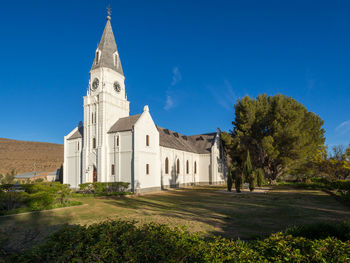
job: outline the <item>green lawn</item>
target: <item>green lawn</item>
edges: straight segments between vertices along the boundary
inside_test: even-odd
[[[172,190],[140,196],[118,197],[83,197],[75,199],[84,203],[84,205],[42,212],[4,217],[0,217],[0,230],[8,235],[7,247],[16,250],[20,250],[31,246],[39,242],[46,236],[59,228],[64,224],[89,224],[103,220],[119,218],[127,220],[137,220],[140,224],[153,221],[174,226],[186,225],[190,231],[203,231],[207,234],[218,234],[233,238],[248,239],[282,230],[293,224],[304,224],[322,221],[342,221],[350,219],[350,209],[337,201],[326,193],[315,190],[302,190],[284,186],[276,186],[267,193],[235,194],[225,193],[221,191],[224,187],[199,187],[182,190]]]

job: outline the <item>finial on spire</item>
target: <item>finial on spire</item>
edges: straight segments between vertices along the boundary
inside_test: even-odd
[[[107,20],[111,20],[111,13],[112,13],[110,5],[108,5],[107,10]]]

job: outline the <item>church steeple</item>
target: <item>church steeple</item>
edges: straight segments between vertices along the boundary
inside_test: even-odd
[[[103,34],[98,47],[96,51],[95,58],[91,70],[102,67],[106,67],[114,70],[123,75],[123,71],[118,51],[111,24],[110,19],[111,21],[111,12],[109,7],[108,10],[107,22],[105,26]]]

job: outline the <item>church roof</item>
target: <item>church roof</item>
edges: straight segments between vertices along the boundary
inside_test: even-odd
[[[134,125],[137,121],[141,115],[142,114],[138,114],[136,115],[132,115],[127,117],[121,118],[114,124],[112,126],[108,132],[109,133],[119,132],[124,131],[132,130],[132,129]]]
[[[182,135],[176,132],[171,131],[167,129],[157,126],[159,133],[160,142],[160,146],[171,148],[184,151],[197,153],[201,154],[210,153],[210,151],[215,139],[216,133],[203,134],[197,135],[188,136]]]
[[[109,15],[107,18],[107,22],[105,26],[103,34],[99,44],[91,70],[101,67],[106,67],[114,70],[123,75],[123,71],[118,51],[111,24]]]
[[[80,126],[68,139],[67,137],[67,140],[71,140],[79,138],[82,138],[83,136],[83,126]]]
[[[200,134],[198,135],[186,136],[170,130],[157,126],[159,134],[159,140],[160,146],[194,153],[203,154],[210,153],[213,144],[215,139],[216,133]],[[141,115],[142,114],[138,114],[119,119],[115,124],[113,124],[108,133],[112,133],[126,131],[131,131],[133,127]]]

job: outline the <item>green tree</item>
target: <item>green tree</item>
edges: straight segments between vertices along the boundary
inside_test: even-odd
[[[248,150],[246,159],[244,163],[243,169],[243,173],[245,181],[249,182],[249,178],[251,175],[253,171],[250,155],[250,154],[249,150]]]
[[[259,167],[256,171],[257,183],[258,187],[261,187],[263,185],[264,181],[264,173],[262,169],[260,168]]]
[[[2,178],[1,183],[2,184],[12,184],[14,181],[15,171],[13,170],[9,173],[8,173]]]
[[[250,191],[254,191],[255,187],[256,187],[257,179],[256,173],[254,170],[249,176],[248,178],[249,186]]]
[[[319,175],[326,176],[331,180],[335,180],[346,179],[350,174],[350,158],[349,160],[350,147],[346,148],[341,145],[337,145],[339,146],[334,146],[330,152],[327,151],[327,148],[315,155],[312,160],[312,164]]]
[[[233,183],[232,174],[231,168],[228,172],[227,177],[227,189],[230,193],[231,192]]]
[[[236,192],[239,193],[241,192],[241,187],[242,189],[243,185],[244,182],[242,173],[240,169],[236,169],[235,172],[234,180]]]
[[[313,113],[308,111],[304,106],[292,98],[282,95],[269,96],[263,95],[259,95],[255,100],[247,96],[238,100],[235,106],[235,118],[233,122],[234,128],[231,134],[232,139],[230,147],[230,158],[242,164],[244,161],[245,154],[249,149],[252,160],[253,166],[263,168],[265,173],[266,178],[273,182],[281,175],[287,173],[294,173],[306,165],[313,154],[324,146],[324,129],[322,128],[323,122],[321,118]]]

